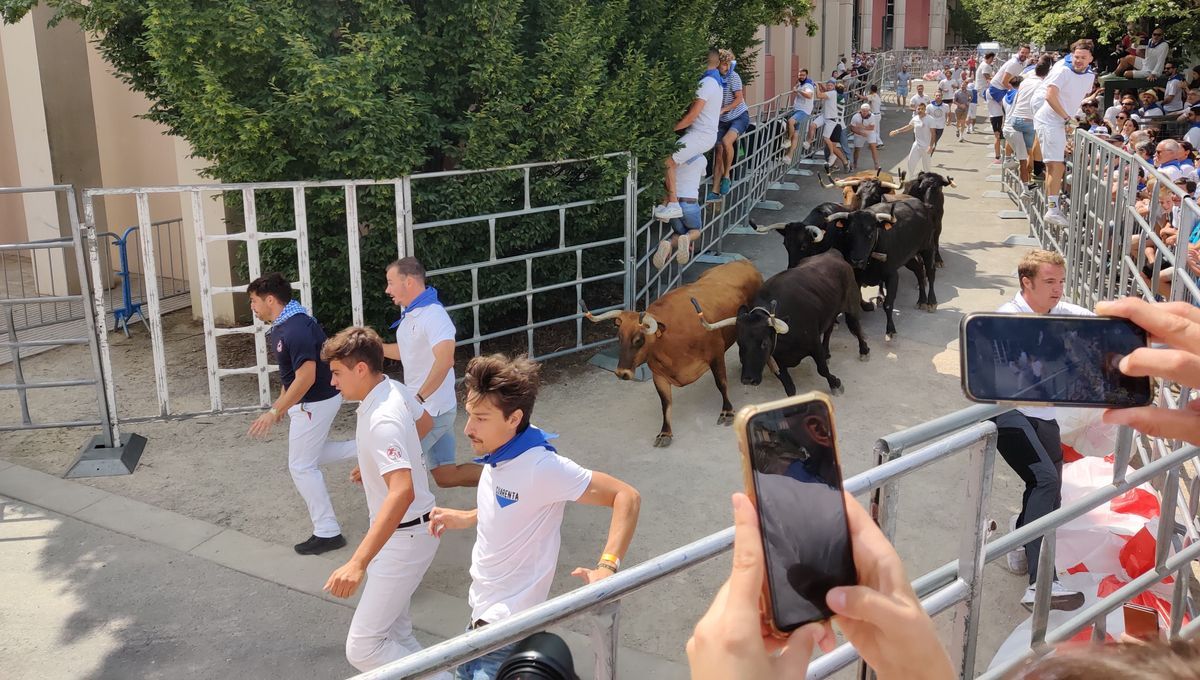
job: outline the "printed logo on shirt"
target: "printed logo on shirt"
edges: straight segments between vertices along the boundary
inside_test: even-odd
[[[386,451],[386,457],[390,460],[396,462],[403,460],[402,452],[395,446],[390,446]]]
[[[495,494],[499,507],[503,508],[516,503],[519,499],[518,493],[497,487],[495,490]]]
[[[282,340],[277,341],[277,345],[276,349],[277,353],[282,352],[283,348],[283,344]]]

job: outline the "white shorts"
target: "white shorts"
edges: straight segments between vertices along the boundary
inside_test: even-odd
[[[681,137],[677,142],[682,145],[671,156],[677,165],[681,165],[697,157],[706,153],[714,147],[717,141],[714,133],[706,135],[690,131]]]
[[[989,117],[996,117],[1004,115],[1004,109],[1002,104],[994,99],[989,95],[986,96],[988,113]]]
[[[831,138],[835,129],[842,123],[834,119],[826,119],[824,123],[823,133],[823,137],[827,139]],[[843,135],[845,134],[845,130],[843,130]]]
[[[976,114],[977,103],[972,103],[968,105],[967,116],[973,124]]]
[[[701,154],[692,159],[679,165],[675,172],[677,197],[695,199],[699,197],[700,186],[707,170],[707,159]]]
[[[1046,126],[1039,122],[1034,122],[1043,162],[1064,162],[1067,137],[1066,132],[1062,124]]]
[[[1007,125],[1003,129],[1004,136],[1008,144],[1012,147],[1015,158],[1020,161],[1024,161],[1028,160],[1028,150],[1026,147],[1024,137],[1020,132]]]
[[[1136,69],[1129,73],[1133,78],[1140,79],[1146,79],[1153,75],[1151,71],[1145,70],[1138,70]]]
[[[869,144],[876,144],[877,142],[873,135],[860,135],[855,133],[853,137],[853,148],[861,148],[865,147]]]

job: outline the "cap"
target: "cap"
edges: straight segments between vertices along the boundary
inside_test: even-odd
[[[868,103],[863,103],[860,107],[861,110],[870,110],[872,106]]]

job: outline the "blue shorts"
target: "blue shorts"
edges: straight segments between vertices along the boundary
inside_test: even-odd
[[[698,230],[702,228],[702,208],[699,203],[681,202],[680,206],[683,212],[683,217],[670,220],[670,224],[672,229],[676,234],[681,235],[685,234],[690,230]]]
[[[431,470],[444,465],[454,464],[456,460],[456,451],[454,433],[456,410],[451,410],[433,418],[433,426],[429,433],[421,440],[421,444],[427,469]]]
[[[728,121],[720,121],[718,127],[718,133],[717,137],[718,141],[723,140],[727,132],[732,129],[740,136],[746,132],[750,122],[748,110]]]
[[[908,93],[909,91],[908,87],[897,87],[897,94],[903,98],[907,98]]]
[[[802,111],[794,111],[789,118],[795,122],[797,128],[801,128],[811,116],[810,113]]]

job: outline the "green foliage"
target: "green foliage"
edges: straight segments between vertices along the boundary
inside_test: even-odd
[[[1077,38],[1086,37],[1097,39],[1101,45],[1111,45],[1123,34],[1127,20],[1141,24],[1166,26],[1169,39],[1174,45],[1194,47],[1200,26],[1200,3],[1195,0],[1066,0],[1050,3],[1039,0],[1015,0],[999,3],[982,0],[963,0],[963,7],[972,14],[987,34],[1007,44],[1025,42],[1053,47],[1067,46]]]
[[[89,0],[44,0],[56,11],[54,21],[70,17],[96,37],[101,54],[131,88],[146,95],[153,104],[145,116],[187,140],[198,156],[208,160],[207,175],[226,182],[399,177],[410,173],[488,167],[629,150],[638,158],[641,183],[656,186],[662,159],[674,148],[673,125],[691,101],[706,47],[713,42],[743,55],[744,72],[753,72],[749,54],[758,25],[809,21],[810,0],[747,0],[733,4],[706,0],[450,0],[405,3],[392,0]],[[334,329],[350,321],[348,265],[345,258],[345,200],[340,190],[306,192],[316,315]],[[413,206],[417,222],[478,215],[490,209],[522,207],[524,178],[518,173],[494,173],[458,179],[425,179],[412,182]],[[358,190],[367,323],[381,328],[396,312],[381,294],[383,266],[396,255],[393,189],[386,185]],[[531,205],[550,205],[574,198],[622,194],[623,161],[537,170],[531,178]],[[492,253],[486,223],[418,230],[414,250],[431,269],[487,260]],[[495,257],[558,246],[558,211],[498,222]],[[469,274],[447,274],[434,281],[449,304],[523,288],[524,265],[487,267],[473,292]],[[607,204],[568,212],[567,241],[577,243],[624,233],[620,204]],[[264,191],[254,201],[260,231],[292,229],[292,192]],[[558,282],[574,276],[574,257],[540,257],[531,271],[536,282]],[[284,240],[263,243],[263,268],[295,273],[295,251]],[[484,333],[499,327],[525,304],[519,299],[487,306],[481,315]],[[24,17],[36,0],[0,0],[0,13],[8,23]],[[538,309],[548,315],[573,305],[573,296],[550,296]],[[240,196],[227,196],[226,214],[235,226],[241,219]],[[613,259],[592,263],[587,266],[612,271]]]

